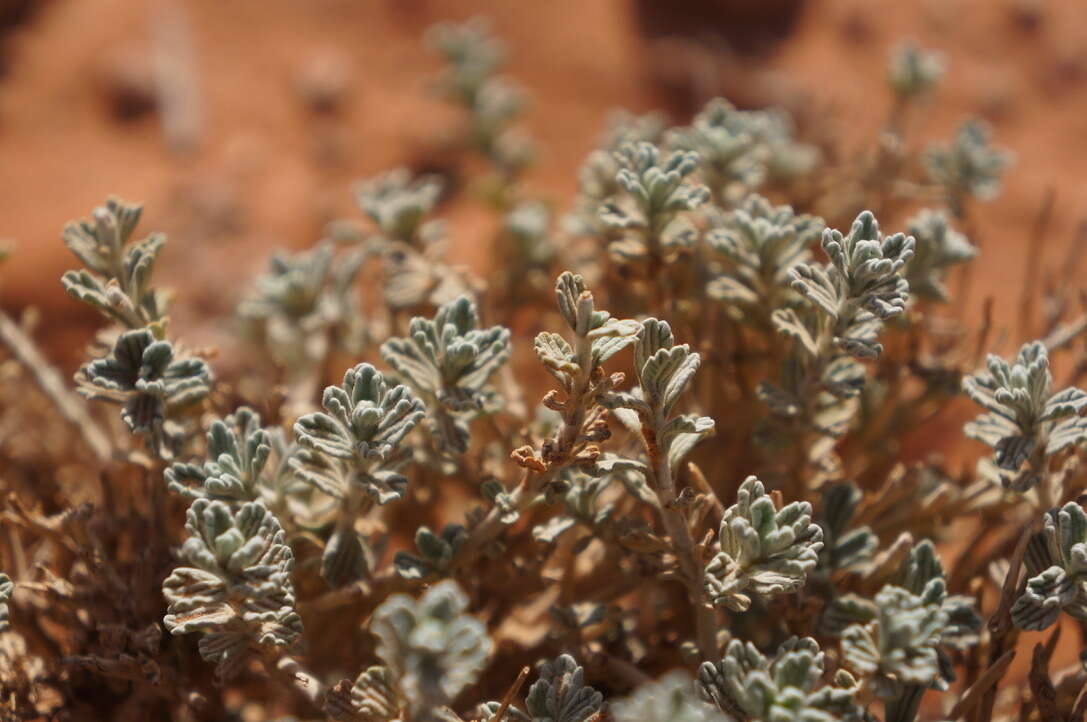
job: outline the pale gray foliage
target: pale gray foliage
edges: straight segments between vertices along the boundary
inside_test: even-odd
[[[766,313],[783,305],[785,292],[791,291],[791,269],[810,260],[809,247],[824,228],[823,220],[807,215],[796,215],[788,205],[774,206],[762,196],[750,194],[741,205],[724,216],[720,224],[706,235],[707,244],[727,262],[726,270],[708,283],[707,291],[711,296],[727,303],[752,309],[761,308]]]
[[[580,473],[572,473],[557,481],[555,489],[548,489],[548,499],[558,497],[563,503],[563,513],[555,516],[546,522],[533,528],[533,536],[536,540],[550,544],[556,542],[560,536],[580,523],[591,529],[599,529],[611,519],[615,508],[614,504],[601,502],[600,496],[610,486],[614,478],[611,472],[596,476]]]
[[[523,112],[527,97],[520,87],[496,74],[506,58],[506,48],[491,32],[490,25],[485,19],[476,17],[461,23],[440,23],[428,30],[427,43],[445,58],[448,65],[439,82],[439,90],[447,97],[464,108],[467,114],[466,142],[491,161],[504,176],[511,177],[522,171],[533,159],[534,149],[531,141],[510,127]]]
[[[584,684],[584,670],[571,655],[564,654],[540,666],[538,680],[533,683],[526,697],[526,706],[534,722],[589,722],[602,710],[604,703],[603,694]]]
[[[659,147],[647,142],[622,145],[614,154],[619,169],[615,179],[623,191],[600,206],[600,217],[606,227],[622,233],[622,238],[612,243],[609,250],[620,263],[639,262],[653,256],[659,256],[693,244],[697,238],[694,228],[681,217],[681,213],[696,209],[709,199],[709,189],[688,179],[698,168],[698,154],[687,151],[676,151],[663,155]]]
[[[703,662],[698,671],[698,686],[703,697],[734,718],[754,722],[834,722],[857,715],[857,707],[853,699],[856,689],[825,684],[826,658],[814,639],[794,637],[782,644],[772,658],[767,658],[754,645],[737,640],[730,641],[721,662]]]
[[[398,574],[407,579],[422,579],[435,575],[447,573],[451,568],[457,552],[468,536],[467,530],[460,524],[448,524],[437,535],[425,524],[416,530],[414,539],[418,555],[399,550],[394,557],[394,564]]]
[[[899,693],[901,685],[929,686],[937,681],[940,673],[937,650],[942,631],[947,623],[946,613],[937,605],[928,604],[920,597],[898,586],[886,585],[876,596],[874,602],[875,619],[867,624],[854,624],[845,629],[842,636],[843,656],[849,668],[861,675],[871,679],[877,694],[885,698],[893,698]]]
[[[405,385],[390,386],[382,374],[370,364],[363,363],[347,370],[342,385],[326,387],[321,401],[325,411],[304,415],[295,423],[294,430],[300,447],[312,453],[294,455],[290,462],[292,469],[303,479],[340,502],[340,520],[326,545],[322,561],[322,574],[335,587],[368,574],[370,553],[364,541],[355,531],[353,520],[366,503],[386,504],[403,497],[408,479],[397,471],[410,460],[411,450],[400,443],[423,418],[426,408]]]
[[[722,98],[714,98],[694,119],[691,126],[670,131],[667,140],[669,146],[694,152],[699,166],[706,181],[718,198],[724,198],[732,185],[737,184],[745,188],[755,188],[765,180],[766,170],[759,156],[759,138],[754,128],[751,114],[739,111],[729,102]]]
[[[669,673],[659,679],[639,685],[630,696],[609,704],[610,710],[616,722],[730,722],[728,717],[700,698],[693,681],[686,671],[677,670]]]
[[[362,363],[348,370],[341,385],[326,387],[321,401],[325,411],[304,415],[295,423],[294,430],[300,445],[326,457],[337,460],[348,467],[348,476],[330,475],[299,462],[295,469],[329,496],[344,498],[350,493],[344,481],[356,487],[379,504],[384,504],[403,496],[407,480],[393,470],[406,461],[407,450],[400,442],[423,418],[426,408],[405,385],[390,385],[382,374],[370,364]]]
[[[884,321],[905,311],[909,287],[902,273],[913,254],[914,238],[899,233],[884,237],[872,212],[864,211],[855,219],[847,235],[831,228],[823,231],[822,246],[830,260],[827,264],[801,263],[790,270],[791,285],[807,302],[797,307],[786,306],[772,311],[771,322],[779,333],[793,340],[793,352],[783,361],[778,382],[762,382],[756,391],[773,414],[758,434],[766,445],[790,444],[798,423],[826,437],[838,437],[847,430],[855,404],[851,401],[863,391],[866,378],[864,367],[857,361],[877,359],[883,349],[878,339]]]
[[[944,283],[944,278],[951,267],[972,260],[977,254],[977,248],[971,244],[965,235],[953,229],[946,213],[940,210],[925,209],[907,221],[907,231],[915,240],[915,254],[905,268],[905,274],[911,293],[924,299],[944,302],[948,301],[948,292]]]
[[[662,157],[661,150],[650,142],[626,143],[614,153],[619,166],[616,176],[617,183],[626,193],[633,204],[633,213],[615,206],[605,206],[601,213],[616,227],[641,227],[662,230],[679,211],[693,210],[708,200],[708,190],[703,186],[692,183],[686,179],[698,168],[698,153],[677,151]]]
[[[11,627],[9,603],[14,591],[14,584],[7,574],[0,572],[0,633],[6,631]]]
[[[250,655],[262,647],[288,647],[302,634],[302,622],[294,608],[295,598],[290,576],[293,565],[293,556],[277,519],[259,502],[248,502],[235,510],[220,500],[196,499],[187,511],[186,530],[189,535],[181,549],[181,556],[187,565],[176,568],[163,584],[163,592],[169,606],[163,623],[172,634],[201,633],[199,648],[204,658],[217,663],[217,674],[222,678],[231,677],[240,670]]]
[[[666,459],[670,469],[674,470],[699,441],[713,433],[715,424],[712,418],[690,414],[674,414],[676,405],[690,386],[701,363],[701,357],[686,344],[676,345],[669,323],[653,318],[643,321],[634,346],[634,367],[638,385],[638,393],[614,393],[601,398],[601,403],[614,411],[628,428],[648,430],[656,447],[654,454]]]
[[[385,239],[419,246],[434,235],[423,221],[434,208],[442,192],[442,184],[438,178],[429,176],[413,179],[407,168],[399,167],[371,179],[358,183],[355,188],[356,203],[378,227]]]
[[[736,611],[746,611],[752,603],[752,595],[765,596],[794,592],[803,586],[809,573],[817,564],[819,551],[823,548],[823,532],[812,520],[812,510],[809,502],[791,502],[778,511],[760,480],[749,476],[740,486],[736,503],[724,512],[716,545],[717,552],[706,567],[705,587],[708,597],[717,605]]]
[[[793,122],[787,113],[774,109],[742,111],[723,98],[716,98],[709,101],[690,126],[676,129],[667,134],[666,143],[669,147],[695,151],[699,156],[699,168],[716,201],[727,207],[743,197],[747,192],[770,182],[785,182],[811,171],[820,159],[817,148],[795,141]]]
[[[868,526],[852,527],[854,515],[864,495],[857,486],[847,481],[824,485],[821,501],[814,520],[824,532],[824,546],[820,553],[819,570],[828,574],[842,569],[857,569],[868,562],[879,546],[879,539]]]
[[[982,622],[972,597],[947,593],[944,569],[931,542],[926,540],[914,546],[898,570],[873,601],[849,594],[834,601],[826,613],[823,625],[830,634],[841,634],[843,653],[851,669],[871,679],[874,689],[884,699],[890,720],[914,720],[924,690],[931,687],[945,691],[953,680],[951,660],[947,649],[964,650],[977,644]]]
[[[309,251],[273,255],[269,272],[257,278],[250,296],[239,306],[238,312],[250,337],[265,349],[273,361],[295,372],[319,363],[335,348],[356,353],[363,345],[365,334],[358,308],[360,300],[353,284],[367,254],[358,249],[339,255],[331,242],[325,241]]]
[[[625,145],[647,142],[658,146],[662,140],[666,124],[665,120],[660,114],[652,113],[639,116],[620,110],[609,119],[609,127],[599,147],[588,156],[578,170],[578,194],[575,200],[573,213],[565,220],[565,226],[576,235],[605,235],[608,229],[599,212],[602,205],[623,192],[617,178],[621,165],[615,152]]]
[[[556,281],[556,299],[560,313],[575,336],[573,346],[560,334],[545,332],[538,334],[534,343],[535,350],[542,364],[561,384],[568,396],[577,392],[576,383],[583,376],[587,377],[604,362],[634,342],[641,327],[636,321],[613,319],[608,312],[596,309],[593,300],[580,275],[564,272]],[[586,357],[581,359],[578,353],[584,353]]]
[[[945,61],[943,53],[921,49],[913,43],[907,42],[896,48],[891,54],[888,65],[888,81],[893,91],[902,99],[915,98],[932,90],[941,80],[945,72]]]
[[[188,499],[209,498],[237,502],[252,501],[262,497],[262,488],[269,484],[263,474],[275,447],[274,432],[262,428],[260,414],[247,407],[242,407],[224,419],[215,419],[207,433],[206,461],[202,465],[176,462],[166,469],[164,475],[169,489]]]
[[[433,319],[418,317],[412,319],[408,337],[390,339],[381,346],[381,354],[409,386],[427,401],[429,411],[428,420],[442,448],[457,453],[467,451],[469,439],[467,413],[481,410],[491,394],[488,385],[489,378],[508,359],[510,351],[510,330],[500,326],[481,329],[475,304],[468,297],[462,297],[441,307]]]
[[[374,666],[362,672],[351,685],[346,679],[331,690],[325,698],[324,711],[336,722],[392,722],[400,717],[401,704],[394,686],[394,681],[386,667]]]
[[[1079,504],[1070,501],[1063,508],[1050,510],[1045,516],[1043,530],[1030,542],[1025,559],[1030,577],[1022,594],[1013,605],[1011,612],[1013,621],[1021,628],[1031,630],[1045,629],[1053,624],[1062,610],[1078,620],[1087,620],[1087,515]]]
[[[384,602],[373,614],[369,630],[378,638],[377,654],[387,667],[411,719],[429,719],[434,710],[453,701],[462,690],[474,683],[487,664],[493,645],[482,623],[465,612],[469,601],[455,582],[445,581],[430,587],[418,600],[402,595],[394,595]]]
[[[990,128],[982,121],[971,118],[960,127],[950,145],[934,146],[928,149],[925,155],[926,170],[931,181],[943,188],[955,213],[961,215],[966,198],[971,196],[980,200],[991,200],[999,194],[1002,172],[1012,163],[1012,156],[1007,152],[992,148],[990,144]]]
[[[96,308],[108,318],[130,328],[139,328],[161,320],[166,310],[166,296],[149,286],[155,262],[166,241],[164,234],[155,233],[135,243],[130,241],[142,213],[142,206],[111,197],[106,204],[95,209],[91,219],[72,222],[65,226],[63,236],[65,244],[86,266],[84,270],[64,272],[61,282],[69,295]]]
[[[156,339],[149,329],[126,331],[118,337],[109,356],[84,364],[76,375],[80,393],[89,398],[122,404],[122,419],[134,433],[147,435],[153,448],[162,454],[169,445],[164,425],[172,413],[203,400],[210,393],[211,371],[207,364],[200,358],[178,358],[174,346],[168,341]]]
[[[856,329],[871,316],[883,321],[904,311],[909,287],[901,272],[913,255],[915,242],[913,238],[902,233],[884,236],[873,214],[865,210],[856,219],[846,235],[835,229],[827,229],[823,231],[822,246],[831,262],[825,266],[806,264],[797,267],[793,273],[793,286],[822,314],[834,322],[836,342],[846,351],[862,358],[875,357],[882,348],[868,339],[866,334],[858,334]]]
[[[1087,393],[1073,386],[1053,394],[1046,347],[1037,340],[1022,346],[1014,362],[1010,364],[993,354],[987,358],[987,371],[963,378],[963,390],[977,403],[989,411],[963,427],[967,435],[995,448],[994,462],[1000,471],[1001,482],[1007,487],[1019,491],[1030,490],[1040,481],[1046,458],[1084,442],[1087,438],[1087,421],[1079,414],[1087,404]]]

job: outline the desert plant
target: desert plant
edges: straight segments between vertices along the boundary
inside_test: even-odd
[[[1024,303],[1021,329],[1041,339],[973,370],[991,340],[1006,337],[995,316],[974,336],[958,312],[988,219],[970,204],[993,196],[1009,160],[979,124],[967,123],[950,145],[918,153],[903,125],[945,72],[937,55],[905,45],[890,60],[885,131],[854,156],[838,152],[822,105],[799,116],[712,98],[686,126],[672,127],[663,114],[618,114],[580,171],[578,192],[562,225],[558,200],[529,196],[529,147],[516,128],[525,94],[498,75],[506,50],[481,20],[438,26],[428,39],[447,63],[439,90],[462,110],[463,123],[437,156],[367,178],[353,186],[362,221],[334,220],[315,246],[281,254],[251,284],[232,276],[227,291],[250,288],[237,311],[247,344],[192,347],[173,334],[202,338],[207,328],[193,313],[166,317],[168,293],[151,282],[164,236],[134,240],[141,207],[114,199],[63,232],[83,268],[63,274],[64,289],[105,317],[75,377],[81,395],[120,405],[122,418],[75,395],[32,339],[33,313],[19,322],[0,313],[0,526],[0,701],[3,714],[26,719],[308,719],[321,714],[340,722],[876,722],[1082,719],[1087,706],[1087,673],[1058,640],[1087,619],[1087,478],[1082,467],[1086,319],[1073,316],[1062,274],[1049,274],[1041,322]],[[438,211],[482,199],[473,228],[494,253],[476,273],[453,266]],[[1012,662],[1032,631],[1050,629],[1024,676]],[[954,447],[964,435],[992,447],[976,466]],[[963,392],[985,412],[954,435]],[[487,183],[458,183],[475,166],[483,156]]]

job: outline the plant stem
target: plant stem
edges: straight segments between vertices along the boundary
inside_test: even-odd
[[[686,518],[674,507],[677,495],[673,476],[668,457],[667,449],[658,449],[655,443],[649,443],[657,434],[643,425],[643,433],[647,438],[646,448],[650,451],[651,473],[654,478],[653,486],[660,502],[659,508],[662,522],[672,542],[696,616],[696,639],[702,659],[709,661],[715,660],[718,651],[716,641],[717,628],[716,611],[704,600],[704,565],[699,550],[690,534]]]

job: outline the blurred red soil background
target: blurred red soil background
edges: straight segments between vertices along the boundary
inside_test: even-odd
[[[426,27],[439,20],[487,15],[511,49],[508,73],[532,94],[524,126],[543,146],[529,188],[565,209],[576,187],[576,167],[597,141],[610,109],[663,110],[682,123],[710,97],[724,95],[740,106],[782,105],[828,138],[843,157],[869,146],[890,110],[884,74],[888,50],[906,38],[947,53],[949,72],[935,98],[914,119],[912,142],[949,138],[965,115],[982,115],[994,125],[996,145],[1013,150],[1018,158],[998,202],[985,206],[976,223],[983,252],[970,296],[959,300],[976,319],[986,296],[995,295],[995,319],[1011,333],[1032,226],[1047,193],[1055,192],[1054,210],[1044,238],[1045,269],[1060,268],[1087,212],[1087,4],[1079,0],[924,0],[890,3],[855,0],[551,0],[543,3],[451,0],[0,0],[2,71],[0,78],[0,232],[15,254],[1,273],[0,306],[11,312],[36,304],[45,318],[39,335],[64,366],[72,366],[95,320],[63,295],[57,278],[73,262],[57,236],[64,221],[85,215],[111,193],[146,203],[144,230],[165,230],[171,238],[160,272],[184,294],[174,311],[183,327],[230,308],[276,246],[309,246],[332,217],[358,217],[350,195],[350,182],[401,163],[427,169],[443,162],[431,153],[457,116],[427,92],[440,64],[421,42]],[[456,261],[486,265],[489,213],[461,202],[446,208]]]

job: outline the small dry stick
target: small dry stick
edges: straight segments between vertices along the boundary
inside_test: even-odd
[[[502,722],[503,718],[511,704],[513,699],[518,693],[528,676],[530,669],[528,666],[524,666],[513,684],[507,691],[502,700],[494,719],[497,722]]]
[[[9,348],[15,357],[34,377],[41,390],[49,397],[65,420],[75,427],[97,458],[104,463],[112,458],[112,443],[87,411],[82,399],[71,392],[53,365],[48,362],[32,340],[19,325],[5,314],[0,311],[0,341]]]

